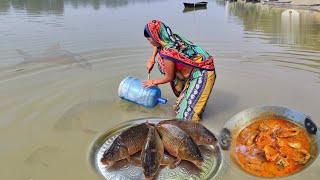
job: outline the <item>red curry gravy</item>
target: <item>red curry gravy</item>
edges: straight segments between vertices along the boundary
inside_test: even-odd
[[[256,176],[269,177],[278,177],[292,174],[300,170],[310,159],[310,140],[305,130],[291,122],[281,119],[275,118],[271,118],[273,119],[259,120],[251,124],[241,131],[236,140],[235,148],[233,153],[234,157],[240,166],[246,171]]]

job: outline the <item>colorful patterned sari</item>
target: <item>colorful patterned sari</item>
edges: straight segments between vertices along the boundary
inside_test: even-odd
[[[145,28],[148,33],[153,40],[155,42],[159,44],[158,53],[159,53],[159,57],[157,61],[160,72],[164,74],[165,67],[163,61],[168,60],[175,62],[176,66],[188,66],[193,68],[189,78],[184,78],[178,70],[176,70],[175,80],[171,82],[171,86],[174,93],[178,98],[176,104],[176,108],[175,108],[178,119],[191,120],[199,121],[213,87],[215,80],[215,70],[213,57],[207,52],[199,46],[176,34],[173,34],[170,28],[163,23],[157,20],[153,20],[148,23]]]

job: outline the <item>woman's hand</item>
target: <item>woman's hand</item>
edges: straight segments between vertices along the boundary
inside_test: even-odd
[[[167,60],[164,61],[165,69],[165,76],[163,78],[151,80],[144,80],[142,83],[143,86],[147,88],[161,84],[164,84],[173,81],[175,76],[175,69],[174,62]]]
[[[154,82],[154,80],[144,80],[142,83],[142,84],[145,88],[149,88],[153,86],[157,86],[156,85]]]
[[[147,65],[146,63],[147,71],[149,74],[152,70],[154,66],[155,62],[155,58],[151,57],[148,61],[147,59]]]

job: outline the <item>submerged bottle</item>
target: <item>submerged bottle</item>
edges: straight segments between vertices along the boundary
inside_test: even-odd
[[[166,104],[167,100],[163,98],[161,98],[161,91],[159,87],[155,86],[148,88],[143,88],[142,83],[139,79],[132,77],[129,76],[122,80],[119,86],[118,93],[119,97],[121,97],[121,98],[149,108],[153,108],[154,107],[158,104]]]

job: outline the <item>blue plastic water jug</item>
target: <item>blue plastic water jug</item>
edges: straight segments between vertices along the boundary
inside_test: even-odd
[[[121,98],[149,108],[153,108],[154,107],[158,104],[166,104],[167,100],[163,98],[161,98],[161,90],[156,86],[155,86],[148,88],[143,88],[142,83],[139,79],[132,77],[129,76],[122,80],[119,86],[118,93],[119,97],[121,97]]]

